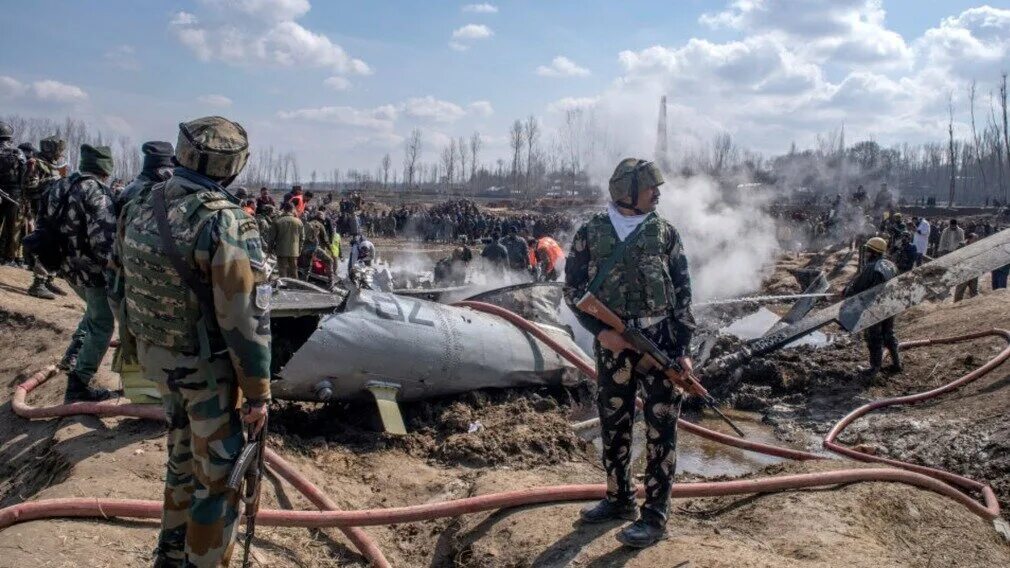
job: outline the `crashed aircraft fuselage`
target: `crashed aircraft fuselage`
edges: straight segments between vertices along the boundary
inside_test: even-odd
[[[320,314],[313,316],[303,311],[292,317],[307,318],[315,324],[307,338],[276,371],[272,388],[273,396],[280,399],[312,401],[349,400],[367,397],[371,384],[393,385],[397,390],[396,400],[407,401],[455,394],[482,388],[557,385],[576,372],[572,366],[544,344],[501,318],[469,309],[386,292],[353,290],[337,308],[326,305],[326,299],[310,296],[307,302],[318,301]],[[541,328],[572,349],[580,352],[565,326],[537,323]],[[281,321],[293,307],[281,305],[278,309]]]

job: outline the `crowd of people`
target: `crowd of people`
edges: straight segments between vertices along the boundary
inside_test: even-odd
[[[430,207],[419,205],[406,205],[387,211],[361,212],[358,217],[364,234],[368,236],[398,237],[426,242],[447,243],[477,243],[493,237],[507,234],[509,230],[531,233],[535,224],[539,223],[553,234],[572,231],[572,222],[568,216],[560,214],[509,213],[493,212],[483,209],[471,200],[460,199],[446,201]]]

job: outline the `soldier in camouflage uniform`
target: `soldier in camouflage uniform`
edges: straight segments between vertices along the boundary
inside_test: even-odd
[[[118,246],[125,280],[125,322],[137,340],[138,353],[145,377],[158,383],[169,423],[167,467],[163,517],[155,564],[159,567],[208,567],[229,564],[237,527],[239,494],[226,488],[227,477],[243,446],[242,422],[258,430],[265,422],[270,394],[270,288],[257,225],[224,189],[242,171],[248,157],[247,135],[240,125],[220,117],[208,117],[181,124],[176,151],[177,166],[171,179],[156,185],[145,199],[132,201],[122,215],[123,235]],[[171,246],[162,239],[156,213],[161,203],[165,203]],[[171,251],[178,251],[176,258],[186,269],[177,268]]]
[[[89,386],[108,348],[115,324],[106,289],[106,270],[111,258],[115,233],[115,216],[112,196],[105,183],[113,171],[112,153],[108,147],[84,144],[80,148],[79,171],[53,184],[47,192],[43,216],[58,223],[68,249],[59,272],[86,303],[85,312],[64,357],[65,365],[74,364],[68,372],[67,400],[104,400],[113,395],[107,390]]]
[[[618,533],[618,540],[629,546],[646,547],[665,537],[671,489],[676,467],[676,426],[682,398],[682,392],[659,372],[643,372],[636,368],[642,357],[615,331],[575,306],[588,290],[631,327],[636,327],[689,371],[692,367],[688,349],[695,325],[691,309],[691,288],[686,254],[677,230],[654,212],[664,178],[652,163],[628,158],[619,164],[608,184],[612,200],[606,212],[595,215],[576,232],[565,266],[565,299],[583,326],[597,337],[594,343],[598,373],[598,404],[603,440],[603,464],[607,474],[607,498],[580,513],[586,523],[639,519]],[[645,395],[644,413],[647,437],[645,481],[645,500],[638,519],[630,467],[636,392],[641,387]],[[623,254],[610,261],[613,250],[627,238]]]
[[[40,140],[40,150],[28,162],[22,184],[28,206],[24,209],[27,226],[33,226],[43,207],[48,189],[64,176],[65,166],[60,165],[65,155],[65,142],[57,136],[51,136]],[[26,255],[26,262],[34,274],[33,281],[28,290],[28,294],[43,299],[55,299],[55,295],[65,296],[66,292],[53,282],[53,276],[32,256]],[[77,349],[71,350],[74,358],[83,337],[75,337],[72,346],[76,345]],[[72,362],[70,357],[65,357],[61,364],[64,369],[69,369]]]
[[[13,130],[10,125],[0,122],[0,190],[4,191],[10,199],[0,198],[0,262],[7,263],[14,262],[17,258],[20,240],[19,234],[21,225],[20,216],[21,182],[26,166],[27,160],[21,149],[13,144]]]

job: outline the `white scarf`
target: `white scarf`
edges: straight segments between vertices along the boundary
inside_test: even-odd
[[[608,202],[608,215],[620,241],[624,241],[637,227],[646,218],[648,214],[629,216],[623,215],[612,202]]]

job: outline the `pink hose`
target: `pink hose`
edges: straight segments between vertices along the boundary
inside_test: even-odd
[[[952,499],[984,519],[995,519],[999,514],[999,504],[991,487],[947,472],[872,456],[839,445],[833,440],[852,421],[870,411],[884,406],[913,403],[947,393],[991,371],[1010,356],[1009,347],[986,365],[947,385],[922,394],[879,401],[857,409],[832,429],[825,441],[825,448],[865,461],[880,461],[899,468],[855,469],[718,482],[679,483],[673,486],[672,498],[691,498],[760,493],[869,481],[902,483],[929,490]],[[361,551],[377,566],[389,566],[376,546],[356,527],[413,522],[523,505],[598,499],[606,494],[606,485],[575,485],[553,486],[499,493],[424,505],[353,511],[336,511],[336,504],[275,453],[269,450],[265,457],[271,466],[323,511],[260,510],[256,521],[264,525],[320,528],[341,527]],[[25,521],[56,517],[108,518],[113,517],[160,518],[162,505],[156,501],[72,498],[34,501],[0,509],[0,529]],[[84,414],[107,416],[131,416],[164,420],[161,410],[135,405],[77,403],[46,408],[34,408],[26,404],[27,394],[54,374],[55,368],[49,366],[16,388],[12,405],[18,415],[28,418],[43,418]],[[589,376],[596,378],[595,369],[580,357],[562,346],[536,326],[508,310],[477,302],[461,302],[466,306],[500,316],[527,331],[556,351]],[[763,453],[795,459],[822,459],[815,454],[744,441],[682,421],[681,427],[712,440]],[[909,348],[968,340],[997,334],[1010,341],[1010,332],[993,330],[964,336],[904,343]],[[950,484],[982,492],[983,505]]]
[[[114,402],[81,402],[41,408],[33,407],[27,404],[26,398],[29,393],[57,373],[57,368],[51,365],[36,373],[26,381],[16,387],[12,402],[13,411],[20,416],[31,419],[62,417],[82,414],[102,416],[113,416],[143,418],[166,422],[164,411],[161,407],[153,405],[121,404]],[[276,453],[267,448],[264,458],[278,474],[298,490],[311,502],[321,510],[335,511],[340,508],[316,486],[299,473]],[[372,565],[381,568],[390,568],[391,566],[377,545],[363,529],[352,527],[342,527],[341,529],[358,551],[370,561]],[[157,513],[160,517],[160,505],[154,504],[158,506]]]

